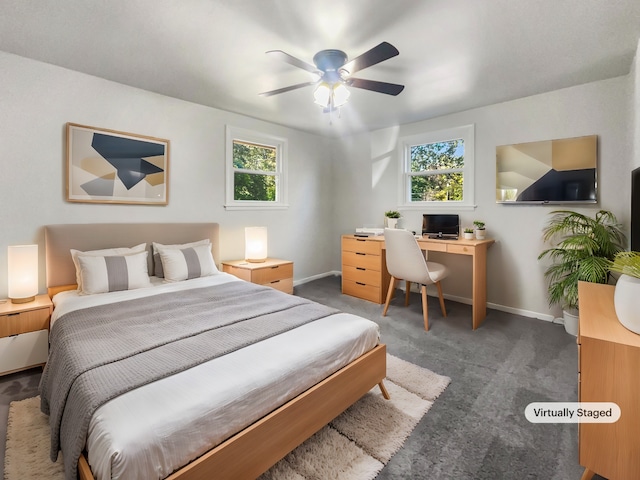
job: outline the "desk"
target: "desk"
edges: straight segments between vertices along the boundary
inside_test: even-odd
[[[386,267],[386,260],[384,240],[384,236],[358,237],[351,235],[342,235],[342,293],[382,304],[389,285],[390,277]],[[486,285],[486,260],[488,248],[494,243],[494,239],[474,240],[444,240],[423,237],[417,240],[420,248],[425,251],[433,251],[472,256],[472,326],[474,330],[480,326],[486,317],[487,290]]]

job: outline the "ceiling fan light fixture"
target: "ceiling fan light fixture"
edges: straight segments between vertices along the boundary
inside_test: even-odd
[[[314,92],[314,103],[324,108],[333,108],[340,107],[347,103],[350,96],[350,92],[343,83],[336,83],[332,85],[326,82],[321,82]]]

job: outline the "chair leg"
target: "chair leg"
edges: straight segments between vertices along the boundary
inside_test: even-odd
[[[428,315],[427,294],[426,285],[421,285],[422,305],[423,311],[423,315],[425,331],[429,331]]]
[[[406,290],[405,295],[405,306],[408,306],[409,304],[410,294],[411,282],[409,281],[405,281],[405,286]]]
[[[443,315],[443,317],[448,317],[447,316],[443,295],[441,285],[442,284],[438,281],[436,284],[438,291],[439,298],[441,310]]]
[[[396,278],[392,276],[391,277],[388,292],[385,305],[383,312],[383,316],[386,316],[390,301],[393,295],[394,289],[395,291]]]

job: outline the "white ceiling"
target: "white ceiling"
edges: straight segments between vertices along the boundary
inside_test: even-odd
[[[1,0],[0,5],[0,50],[39,60],[139,88],[319,134],[333,136],[398,125],[628,73],[640,38],[640,0],[187,0]],[[257,93],[311,80],[310,73],[266,56],[266,50],[282,50],[310,64],[316,51],[332,48],[343,50],[353,59],[384,40],[398,48],[401,55],[356,73],[355,77],[404,84],[406,88],[397,98],[354,88],[348,104],[332,119],[312,102],[312,86],[271,97],[261,97]]]

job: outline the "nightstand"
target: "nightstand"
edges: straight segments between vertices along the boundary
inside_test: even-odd
[[[269,286],[289,294],[293,294],[293,262],[279,259],[269,258],[265,262],[257,263],[251,263],[244,260],[226,261],[222,263],[223,271],[249,282]]]
[[[38,295],[32,303],[14,304],[8,300],[0,305],[0,375],[3,375],[45,364],[48,357],[48,342],[49,324],[53,306],[48,295]]]

